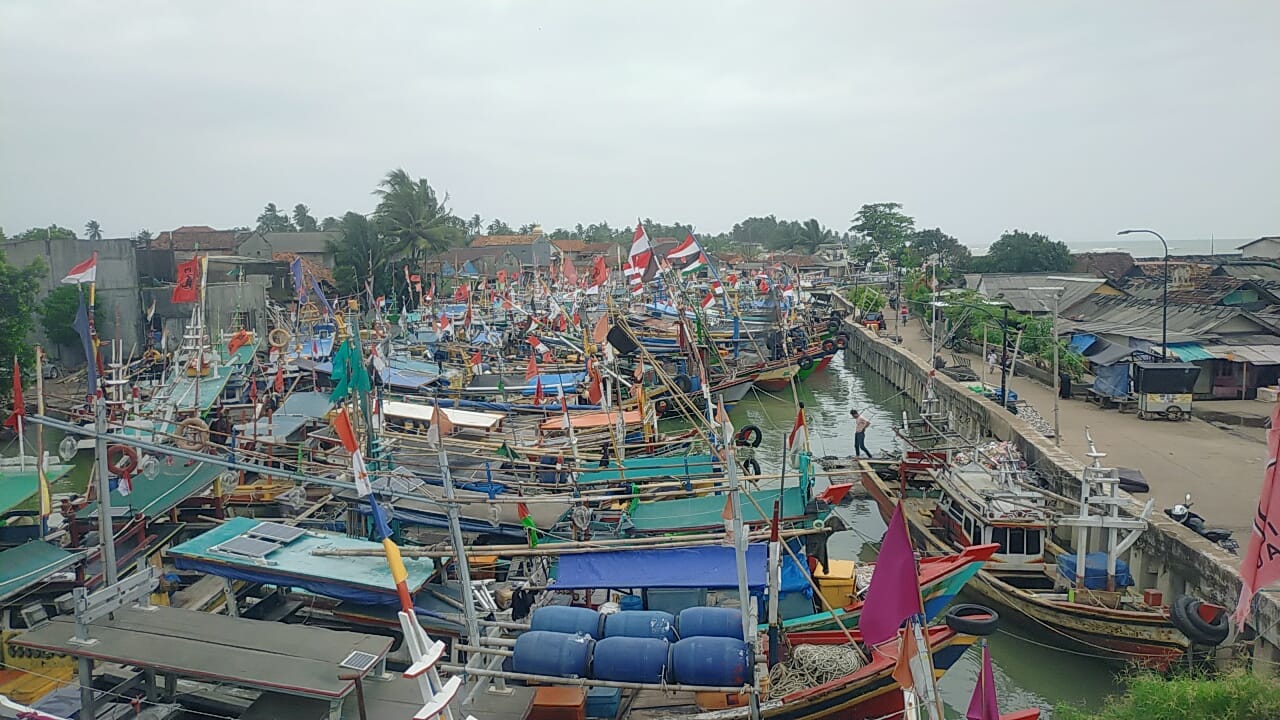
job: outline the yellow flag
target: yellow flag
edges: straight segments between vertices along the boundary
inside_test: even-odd
[[[40,501],[40,516],[47,519],[51,514],[51,499],[49,486],[45,472],[43,457],[37,460],[37,472]]]

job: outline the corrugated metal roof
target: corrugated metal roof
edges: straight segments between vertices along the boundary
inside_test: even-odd
[[[966,276],[966,283],[988,298],[999,298],[1009,303],[1011,308],[1019,312],[1030,313],[1042,313],[1054,308],[1053,292],[1044,290],[1033,290],[1030,288],[1059,287],[1063,288],[1058,304],[1059,309],[1067,309],[1095,291],[1107,280],[1090,275],[1077,275],[1054,273],[1042,273],[1012,274],[995,273]]]
[[[1211,360],[1216,358],[1217,356],[1206,350],[1200,343],[1169,343],[1168,348],[1169,352],[1181,360],[1188,362],[1202,360]]]
[[[1216,344],[1208,346],[1206,349],[1217,357],[1235,362],[1246,362],[1259,365],[1280,365],[1280,345],[1234,345]]]

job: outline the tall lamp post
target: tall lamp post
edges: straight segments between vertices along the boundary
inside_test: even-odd
[[[1009,306],[1005,303],[1000,303],[1002,310],[1002,318],[983,306],[964,303],[950,303],[942,301],[933,301],[932,306],[937,307],[962,307],[982,312],[1000,324],[1002,340],[1000,400],[1003,407],[1008,408],[1007,389],[1008,355],[1008,335],[1009,323],[1008,318]]]
[[[1117,235],[1140,234],[1150,234],[1158,238],[1164,248],[1163,267],[1162,320],[1162,333],[1161,337],[1162,361],[1167,361],[1167,319],[1169,272],[1169,250],[1166,241],[1158,232],[1148,229],[1128,229],[1117,232]]]

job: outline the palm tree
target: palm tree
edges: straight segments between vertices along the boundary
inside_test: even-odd
[[[318,224],[315,218],[311,216],[307,205],[300,203],[293,209],[292,217],[294,225],[297,231],[302,232],[311,232],[318,230]]]
[[[413,181],[403,169],[397,169],[388,173],[374,192],[380,199],[373,215],[383,233],[395,241],[395,252],[408,254],[414,260],[425,253],[441,252],[461,240],[463,234],[447,206],[448,194],[440,199],[424,177]]]
[[[90,220],[85,226],[85,230],[89,240],[93,242],[100,241],[102,238],[102,233],[98,221],[94,220]]]
[[[294,230],[293,224],[287,216],[280,213],[275,203],[268,203],[264,208],[263,212],[258,216],[256,230],[262,232],[288,232]]]
[[[467,229],[473,237],[480,235],[484,225],[483,220],[479,214],[474,214],[467,222]]]
[[[393,273],[389,271],[395,252],[397,241],[380,233],[377,225],[358,213],[348,211],[339,222],[337,229],[342,234],[340,239],[327,241],[328,250],[333,254],[335,262],[334,278],[340,292],[348,294],[360,291],[364,286],[366,279],[373,279],[375,293],[382,294],[390,292]]]
[[[824,227],[815,219],[811,218],[803,223],[795,239],[797,249],[801,249],[811,255],[815,253],[818,246],[832,241],[833,235],[832,231]]]

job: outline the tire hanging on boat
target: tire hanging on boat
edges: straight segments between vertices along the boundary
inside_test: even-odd
[[[692,392],[692,379],[687,374],[681,373],[674,378],[674,384],[680,391],[686,394]]]
[[[761,475],[761,469],[759,463],[753,458],[747,458],[742,463],[744,473],[750,476]]]
[[[999,614],[994,610],[977,604],[960,604],[949,609],[946,614],[945,621],[947,626],[958,633],[966,634],[981,637],[989,636],[995,633],[998,628],[999,620]]]
[[[1228,615],[1225,611],[1219,611],[1213,622],[1206,621],[1200,614],[1200,610],[1204,603],[1193,597],[1184,595],[1177,598],[1170,604],[1170,617],[1172,624],[1195,644],[1209,646],[1217,646],[1226,640],[1230,631]]]
[[[813,367],[814,363],[812,357],[802,353],[799,358],[797,363],[800,370],[806,371]]]
[[[275,328],[269,332],[268,339],[270,346],[274,349],[281,349],[287,346],[291,338],[289,332],[283,328]]]
[[[847,348],[849,339],[849,334],[846,332],[840,332],[836,337],[836,347],[839,349],[843,349]]]
[[[761,429],[755,425],[748,425],[737,432],[735,436],[735,441],[737,445],[742,446],[757,447],[761,444],[763,435]]]
[[[830,353],[834,351],[837,347],[835,341],[831,339],[825,339],[822,344],[822,348],[825,352]]]

